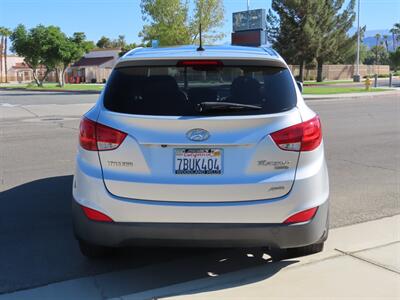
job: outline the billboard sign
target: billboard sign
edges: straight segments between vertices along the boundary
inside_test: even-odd
[[[232,33],[231,38],[231,45],[249,46],[253,46],[255,47],[266,44],[266,35],[265,31],[259,30],[254,30],[250,31],[241,31]]]
[[[266,10],[264,9],[256,9],[254,10],[253,10],[238,12],[233,13],[233,32],[243,31],[250,30],[264,30],[266,27]]]

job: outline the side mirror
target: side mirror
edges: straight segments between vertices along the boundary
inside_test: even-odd
[[[301,93],[303,93],[303,83],[300,81],[296,81],[296,83]]]

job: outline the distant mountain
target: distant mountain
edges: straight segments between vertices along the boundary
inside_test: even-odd
[[[370,48],[376,45],[376,40],[375,35],[379,33],[381,37],[380,40],[381,44],[383,41],[384,45],[383,43],[384,47],[385,45],[383,37],[385,35],[389,36],[387,38],[388,47],[389,51],[393,51],[393,43],[392,34],[388,31],[390,30],[372,30],[370,31],[366,31],[363,43],[364,44]]]
[[[381,37],[380,41],[383,42],[383,35],[387,35],[388,37],[388,41],[389,51],[393,51],[393,44],[392,35],[388,29],[382,29],[380,30],[367,30],[364,35],[363,44],[370,48],[376,45],[376,40],[375,35],[379,33]],[[349,34],[352,35],[356,32],[357,28],[352,28],[349,30]]]

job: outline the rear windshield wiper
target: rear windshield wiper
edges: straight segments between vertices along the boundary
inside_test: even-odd
[[[263,108],[261,106],[245,104],[229,102],[202,102],[198,104],[197,103],[196,109],[197,107],[198,112],[217,111],[226,111],[251,110],[259,110]]]

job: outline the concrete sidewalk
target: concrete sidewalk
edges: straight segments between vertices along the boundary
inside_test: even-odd
[[[324,252],[311,256],[287,260],[288,264],[278,272],[272,272],[273,266],[280,263],[271,263],[243,272],[237,272],[220,276],[215,276],[208,278],[143,293],[125,296],[118,298],[126,300],[160,298],[173,300],[188,299],[318,299],[365,299],[400,299],[400,216],[393,217],[331,230]],[[174,297],[167,297],[171,295],[178,295]]]
[[[289,259],[279,262],[271,262],[268,255],[256,250],[244,250],[233,255],[233,251],[221,251],[194,257],[187,257],[177,261],[171,261],[138,269],[121,271],[55,283],[29,290],[0,295],[0,300],[7,299],[120,299],[128,300],[137,299],[308,299],[365,299],[400,299],[400,215],[331,230],[325,249],[322,253],[306,257]]]

